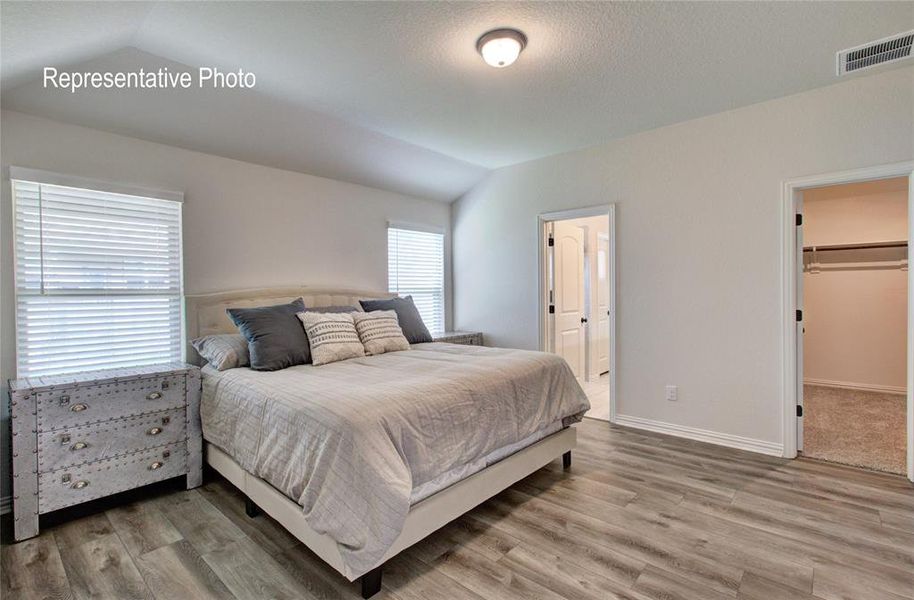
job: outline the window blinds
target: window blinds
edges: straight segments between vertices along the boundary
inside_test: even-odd
[[[392,227],[388,228],[388,259],[389,291],[394,292],[401,296],[411,295],[424,322],[432,334],[443,332],[445,327],[444,284],[444,234]]]
[[[15,180],[13,190],[15,216],[17,364],[19,377],[61,374],[88,370],[162,363],[181,359],[182,330],[181,207],[180,202]]]

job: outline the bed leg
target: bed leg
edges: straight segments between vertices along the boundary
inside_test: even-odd
[[[248,517],[253,518],[259,516],[260,512],[259,508],[251,499],[246,497],[245,500],[245,512]]]
[[[570,468],[572,463],[572,452],[568,451],[563,454],[563,468],[566,470]]]
[[[381,590],[382,572],[382,566],[379,566],[361,576],[360,580],[361,584],[361,592],[362,598],[368,599],[377,593]]]

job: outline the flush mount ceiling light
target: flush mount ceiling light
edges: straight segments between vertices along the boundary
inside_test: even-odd
[[[478,40],[476,45],[477,49],[487,64],[493,67],[502,68],[509,66],[514,63],[526,45],[527,39],[523,33],[515,29],[503,28],[490,31],[482,35]]]

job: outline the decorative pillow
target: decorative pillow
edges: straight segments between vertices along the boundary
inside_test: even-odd
[[[357,312],[352,314],[356,330],[367,354],[374,355],[395,351],[408,350],[410,346],[398,323],[397,313],[392,310],[387,311]]]
[[[245,367],[250,364],[250,360],[247,341],[241,334],[219,334],[205,336],[195,339],[191,343],[203,359],[213,367],[220,371],[240,367]]]
[[[299,298],[290,303],[272,306],[249,308],[230,308],[226,311],[248,343],[251,369],[255,370],[266,371],[277,370],[308,362],[309,354],[308,340],[296,314],[304,310],[303,300]]]
[[[354,325],[352,314],[307,312],[302,311],[297,314],[302,323],[309,342],[312,361],[315,366],[366,355],[364,349]]]
[[[409,344],[415,344],[433,341],[432,337],[420,316],[411,296],[384,300],[361,300],[360,303],[363,309],[367,312],[383,310],[394,310],[397,315],[399,325]]]

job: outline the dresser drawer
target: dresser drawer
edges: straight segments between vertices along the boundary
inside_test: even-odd
[[[107,420],[183,407],[185,403],[185,376],[169,374],[159,377],[127,380],[95,385],[88,385],[42,391],[37,394],[38,430],[44,432]]]
[[[181,442],[186,438],[186,422],[184,409],[175,409],[169,411],[125,418],[39,433],[38,452],[38,470],[42,473],[150,448]]]
[[[54,471],[39,475],[39,510],[41,514],[184,474],[186,470],[186,443],[180,443]]]

